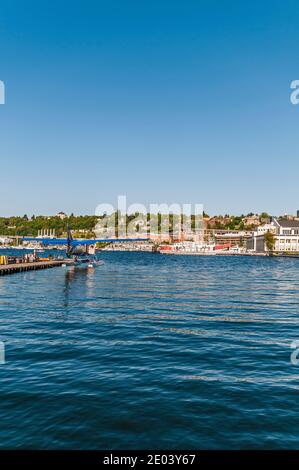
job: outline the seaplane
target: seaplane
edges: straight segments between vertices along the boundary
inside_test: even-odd
[[[125,242],[148,241],[148,238],[124,238],[80,239],[73,239],[70,227],[67,230],[67,238],[43,237],[23,237],[22,240],[28,242],[38,242],[45,246],[51,245],[56,246],[66,246],[66,256],[69,261],[65,265],[67,266],[89,267],[91,268],[103,263],[96,258],[96,243],[109,243]]]

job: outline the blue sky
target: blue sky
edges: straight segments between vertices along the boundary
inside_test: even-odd
[[[118,0],[111,1],[73,0],[2,0],[0,15],[0,78],[6,84],[6,104],[0,107],[0,215],[41,213],[50,214],[60,211],[92,214],[99,202],[115,203],[118,194],[126,194],[130,203],[202,203],[208,213],[245,213],[265,210],[275,214],[299,210],[298,185],[299,163],[298,153],[299,107],[290,104],[290,82],[299,78],[299,7],[296,1],[246,1],[218,0],[152,1]]]

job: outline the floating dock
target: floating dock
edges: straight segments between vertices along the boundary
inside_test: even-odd
[[[52,260],[48,261],[41,261],[21,263],[9,264],[4,265],[0,265],[0,276],[34,270],[45,269],[56,267],[60,267],[61,266],[69,263],[69,260]]]

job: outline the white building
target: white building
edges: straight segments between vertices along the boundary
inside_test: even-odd
[[[4,236],[0,236],[0,244],[6,245],[10,243],[12,240],[8,237]]]
[[[262,225],[258,227],[257,228],[255,232],[258,235],[263,235],[268,232],[270,232],[276,235],[277,229],[274,223],[273,222],[271,223]]]
[[[56,216],[57,217],[58,217],[62,220],[63,220],[68,217],[67,216],[64,212],[58,212]]]
[[[299,220],[293,220],[283,219],[279,220],[275,218],[273,221],[276,228],[275,245],[275,251],[284,252],[299,252]]]
[[[264,236],[267,232],[272,232],[275,236],[275,241],[274,252],[299,252],[299,220],[279,219],[274,218],[272,224],[267,224],[260,226],[253,232],[253,236],[248,240],[247,245],[247,249],[256,252],[264,252],[268,250],[265,245]]]

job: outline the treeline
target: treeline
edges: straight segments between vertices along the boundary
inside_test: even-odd
[[[100,217],[87,215],[83,216],[78,216],[72,215],[63,219],[57,216],[47,217],[49,216],[32,216],[30,219],[26,214],[22,217],[0,217],[0,235],[11,236],[37,236],[39,231],[44,230],[55,230],[56,237],[65,236],[68,225],[72,229],[74,237],[78,237],[91,238],[95,236],[94,230]],[[125,216],[125,222],[127,226],[133,219],[138,219],[138,214],[136,213]],[[170,214],[169,221],[169,226],[171,232],[175,224],[174,220],[178,217]],[[116,229],[116,236],[118,233],[118,227],[120,214],[116,212],[114,221]],[[157,226],[159,232],[161,229],[162,216],[158,213],[157,218]],[[148,224],[152,216],[149,214],[146,215],[146,220]],[[194,215],[192,218],[192,226],[194,225],[195,221]],[[142,228],[146,231],[147,227],[145,226]]]
[[[255,214],[251,213],[244,215],[236,216],[227,214],[223,216],[221,215],[212,217],[207,220],[207,228],[210,229],[240,230],[253,230],[256,226],[260,224],[269,223],[271,217],[265,212],[259,214]],[[246,221],[250,220],[253,216],[256,219],[254,223],[246,223]]]
[[[98,220],[98,216],[76,216],[72,215],[64,219],[58,217],[36,216],[29,218],[25,215],[22,217],[0,217],[0,235],[15,236],[37,236],[39,230],[51,230],[55,229],[55,236],[62,236],[66,231],[68,224],[74,231],[88,231],[92,234],[95,226]]]
[[[74,232],[74,236],[79,237],[92,238],[94,235],[94,230],[99,218],[97,215],[88,215],[76,216],[72,214],[70,216],[63,219],[57,216],[47,217],[49,216],[32,216],[30,219],[26,214],[22,217],[0,217],[0,235],[13,236],[37,236],[40,230],[55,230],[55,236],[64,236],[68,225]],[[204,214],[206,228],[238,230],[249,229],[253,227],[244,224],[244,215],[238,216],[232,216],[228,215],[222,216],[215,216],[209,219],[207,214]],[[177,224],[179,216],[170,215],[169,220],[169,225],[170,233],[174,228],[175,224]],[[125,216],[127,225],[134,219],[138,218],[138,213]],[[267,213],[262,213],[259,217],[260,223],[265,223],[269,217]],[[117,233],[120,214],[115,212],[116,235]],[[162,216],[158,213],[157,220],[158,232],[161,228],[161,222]],[[147,213],[146,218],[147,222],[143,228],[145,230],[152,216]],[[191,216],[191,225],[193,229],[195,225],[195,215]],[[183,225],[183,219],[181,216],[181,222]],[[253,215],[248,213],[247,217]]]

